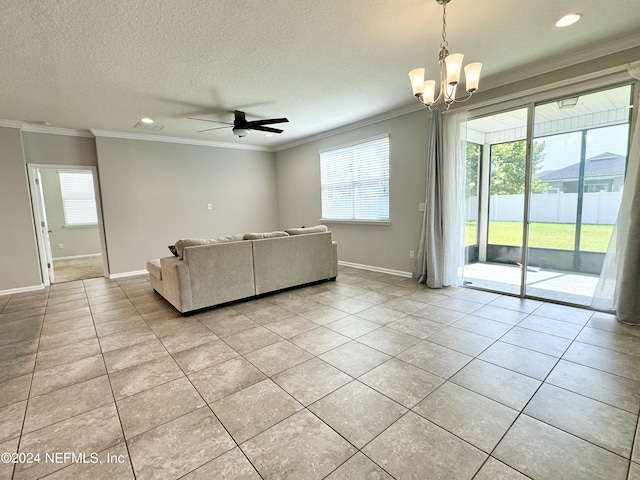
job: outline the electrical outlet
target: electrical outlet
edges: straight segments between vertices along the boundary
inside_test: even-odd
[[[58,249],[63,249],[63,244],[61,243],[58,244]]]
[[[419,203],[419,210],[420,212],[424,212],[425,210],[425,203]]]
[[[415,254],[414,250],[410,250],[409,253],[409,257],[410,259],[414,259],[415,258]]]

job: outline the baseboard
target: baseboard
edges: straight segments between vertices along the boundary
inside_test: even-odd
[[[23,287],[15,289],[1,290],[0,291],[0,296],[11,295],[21,293],[29,292],[33,291],[42,290],[45,288],[43,284],[32,286],[27,287]]]
[[[54,261],[61,260],[67,260],[85,258],[101,256],[103,254],[99,253],[96,253],[98,254],[90,254],[71,256],[63,257],[59,257],[53,258]]]
[[[349,267],[382,273],[399,276],[407,278],[412,278],[412,273],[396,270],[388,269],[380,267],[366,265],[348,262],[342,261],[338,261],[338,265]]]
[[[145,270],[133,271],[120,273],[110,274],[109,277],[111,279],[115,279],[128,277],[140,275],[144,275],[148,274],[148,272],[145,268]]]

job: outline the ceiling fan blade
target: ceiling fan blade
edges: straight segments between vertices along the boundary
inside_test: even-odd
[[[233,125],[227,125],[225,126],[212,128],[198,131],[196,131],[196,133],[200,133],[210,131],[226,128],[228,128],[232,126]]]
[[[189,119],[208,122],[217,123],[228,125],[233,125],[232,123],[228,122],[217,121],[208,119],[197,118],[193,117],[188,117],[188,119]]]
[[[284,130],[263,126],[255,126],[251,125],[250,128],[252,130],[256,130],[268,132],[277,133],[282,133],[283,131]]]
[[[278,118],[274,119],[266,119],[262,120],[250,121],[248,122],[250,126],[258,126],[271,124],[288,122],[288,118]]]

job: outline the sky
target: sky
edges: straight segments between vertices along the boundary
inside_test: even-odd
[[[556,170],[580,161],[581,131],[545,137],[545,160],[540,171]],[[589,130],[587,135],[586,154],[587,159],[605,152],[609,152],[621,155],[627,155],[628,129],[628,124],[593,129]]]

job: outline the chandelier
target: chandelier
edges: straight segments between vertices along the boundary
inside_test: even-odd
[[[448,110],[452,103],[467,101],[478,88],[482,63],[471,63],[464,67],[466,84],[465,89],[467,93],[464,97],[456,98],[456,92],[459,82],[464,54],[449,54],[447,49],[448,45],[446,38],[446,5],[452,0],[435,0],[442,5],[443,12],[442,23],[442,41],[440,45],[439,61],[440,75],[440,89],[437,97],[435,97],[436,80],[424,80],[425,68],[417,68],[408,73],[412,86],[414,95],[430,110],[436,110],[442,107]]]

